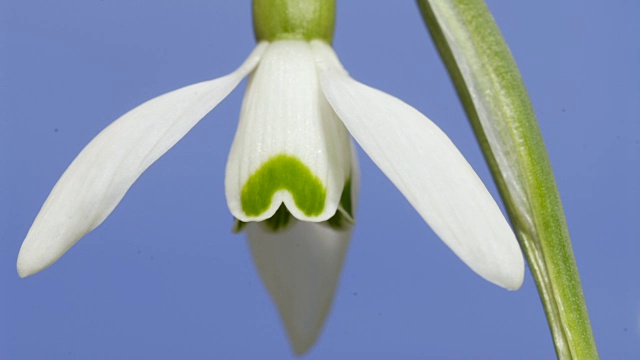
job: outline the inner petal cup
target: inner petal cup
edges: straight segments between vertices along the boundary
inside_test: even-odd
[[[257,68],[250,77],[243,103],[238,127],[228,160],[225,183],[227,199],[230,210],[235,217],[244,222],[265,220],[273,216],[283,202],[288,210],[298,220],[317,222],[326,221],[334,215],[338,207],[344,186],[350,174],[351,160],[350,138],[347,131],[325,99],[320,87],[309,42],[288,40],[275,42],[270,45]]]

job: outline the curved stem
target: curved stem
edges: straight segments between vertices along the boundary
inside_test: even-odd
[[[418,4],[428,28],[455,85],[459,96],[475,132],[498,187],[536,283],[547,318],[558,358],[563,359],[597,359],[598,355],[590,324],[586,306],[561,202],[536,118],[516,64],[490,12],[482,0],[418,0]]]

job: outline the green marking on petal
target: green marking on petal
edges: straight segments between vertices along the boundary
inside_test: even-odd
[[[315,176],[305,164],[295,157],[282,154],[273,157],[266,162],[250,177],[242,188],[241,197],[241,203],[244,213],[249,216],[258,216],[269,209],[274,195],[277,191],[286,190],[291,194],[297,208],[307,216],[316,216],[322,213],[325,205],[326,190],[319,178]]]
[[[289,225],[294,223],[291,220],[292,216],[283,203],[274,214],[272,217],[262,221],[259,224],[266,227],[269,230],[273,232],[278,232],[286,229]],[[232,233],[239,233],[244,231],[249,222],[244,222],[234,217],[234,223],[232,229]]]
[[[327,220],[327,224],[331,227],[338,230],[342,230],[354,224],[354,218],[352,202],[351,187],[351,179],[349,178],[345,183],[341,197],[340,201],[340,205],[334,216],[333,216]]]
[[[234,217],[234,221],[231,232],[235,234],[243,232],[246,227],[249,224],[246,222],[244,222]]]
[[[291,222],[292,216],[283,203],[274,214],[271,218],[267,219],[261,223],[263,224],[273,232],[277,232],[286,228]]]

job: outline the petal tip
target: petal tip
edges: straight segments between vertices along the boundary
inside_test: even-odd
[[[20,278],[24,278],[30,275],[29,274],[29,273],[25,271],[18,265],[17,267],[17,271],[18,275]]]
[[[519,255],[513,259],[512,258],[512,262],[503,267],[499,273],[491,277],[490,281],[508,290],[513,291],[518,290],[522,286],[524,279],[524,275],[525,271],[524,266],[524,261],[521,254],[517,254]]]
[[[33,241],[29,241],[30,237],[28,235],[19,252],[16,267],[19,277],[24,278],[33,275],[43,270],[53,264],[60,256],[52,258],[51,254],[44,252],[37,246],[33,244]]]
[[[523,261],[517,272],[512,278],[510,282],[506,283],[504,287],[509,290],[514,291],[518,290],[522,286],[524,279],[524,264]]]
[[[30,262],[26,256],[25,257],[23,252],[20,252],[17,262],[16,266],[18,274],[20,278],[25,278],[38,272],[43,269],[38,266],[31,261]]]
[[[327,308],[323,311],[319,312],[311,310],[305,317],[287,315],[283,313],[283,309],[280,308],[281,317],[284,323],[286,331],[292,351],[297,356],[305,355],[315,344],[320,336],[330,308]],[[307,316],[311,316],[311,320],[310,322]]]
[[[293,352],[295,356],[299,357],[305,355],[311,348],[314,344],[316,340],[317,336],[311,336],[313,337],[301,338],[290,338],[291,347]]]
[[[506,281],[499,284],[501,286],[507,290],[511,291],[515,291],[520,289],[523,283],[524,278],[516,276]]]

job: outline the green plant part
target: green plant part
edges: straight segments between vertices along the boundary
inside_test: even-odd
[[[349,178],[346,182],[342,193],[340,201],[340,205],[334,216],[327,220],[327,224],[333,228],[341,230],[346,229],[347,226],[355,224],[354,218],[352,200],[352,188],[351,179]]]
[[[316,39],[324,40],[328,43],[332,42],[335,23],[335,0],[254,0],[253,7],[254,30],[257,41],[294,40],[304,40],[308,41]]]
[[[242,188],[241,199],[242,208],[247,216],[258,216],[268,210],[271,204],[275,193],[282,190],[289,191],[298,209],[308,216],[315,216],[321,214],[325,207],[326,189],[319,178],[314,175],[304,163],[295,157],[282,154],[273,157],[267,161],[250,177]]]
[[[355,222],[353,213],[351,180],[350,178],[346,180],[340,201],[340,205],[335,214],[325,222],[332,228],[338,230],[346,230],[348,226],[352,226]],[[261,224],[274,232],[277,232],[286,228],[290,224],[292,224],[291,219],[292,215],[286,208],[286,207],[283,203],[271,218],[264,220]],[[235,218],[232,230],[235,233],[239,233],[243,231],[248,223]]]
[[[525,87],[514,59],[489,10],[482,0],[417,0],[419,7],[436,46],[447,68],[488,162],[514,228],[526,256],[548,320],[558,360],[599,359],[592,331],[561,201],[539,127]]]

